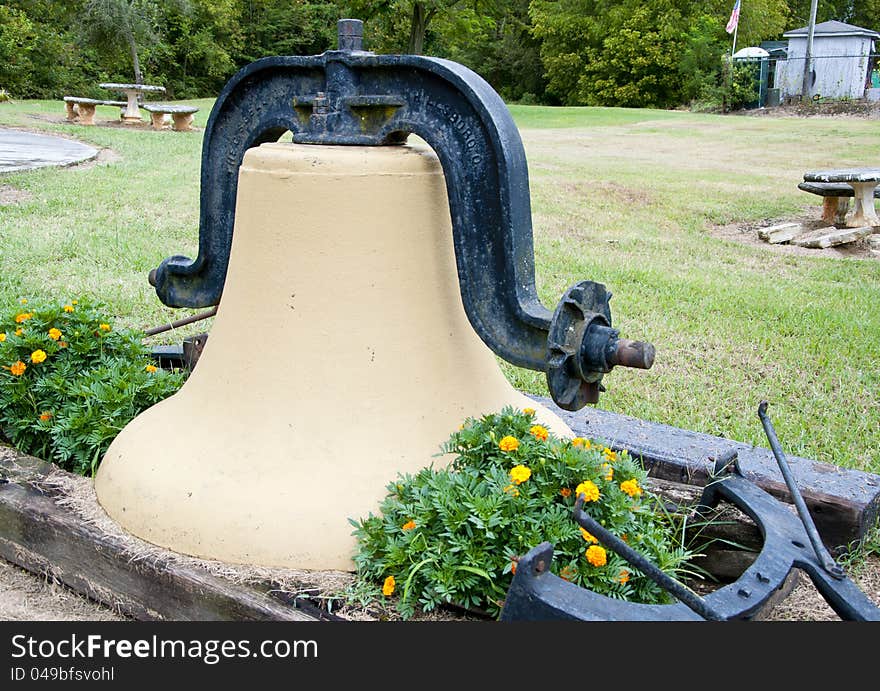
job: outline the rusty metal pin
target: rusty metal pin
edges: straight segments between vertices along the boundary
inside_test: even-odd
[[[635,341],[627,339],[619,339],[617,342],[617,348],[611,359],[613,364],[633,368],[646,369],[650,369],[654,363],[655,353],[655,348],[653,344],[641,341]]]

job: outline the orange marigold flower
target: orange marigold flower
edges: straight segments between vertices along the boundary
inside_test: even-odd
[[[48,337],[54,341],[58,341],[62,337],[62,333],[59,329],[55,328],[51,328],[48,332]]]
[[[622,569],[618,577],[618,582],[622,584],[626,584],[630,578],[630,574],[628,570]]]
[[[520,444],[519,440],[512,436],[504,436],[500,441],[498,445],[501,450],[506,452],[515,451],[517,450]]]
[[[572,492],[570,488],[565,487],[561,489],[560,490],[560,495],[564,498],[568,498],[571,494]]]
[[[145,366],[145,370],[149,373],[151,373],[156,372],[158,368],[155,365],[149,364]]]
[[[621,490],[630,496],[633,497],[641,495],[642,491],[635,479],[631,479],[621,483],[620,486]]]
[[[22,323],[26,321],[32,317],[32,313],[28,313],[20,313],[16,315],[15,320],[16,323]]]
[[[523,465],[518,465],[510,470],[509,474],[512,482],[516,485],[521,484],[529,479],[531,475],[531,470],[527,467]]]
[[[53,416],[51,412],[44,411],[39,417],[40,421],[45,421],[49,420]]]
[[[510,494],[515,497],[519,497],[519,490],[512,484],[505,487],[504,492]]]
[[[587,450],[591,449],[591,442],[587,439],[579,437],[575,437],[571,442],[572,446],[577,447],[583,448]]]
[[[579,484],[576,488],[576,497],[582,494],[584,495],[584,501],[587,502],[597,501],[600,495],[598,487],[591,481],[587,480]]]
[[[597,545],[591,545],[586,551],[585,553],[587,560],[592,566],[597,567],[604,566],[607,562],[607,557],[605,549]]]
[[[98,328],[103,331],[110,331],[111,329],[110,325],[105,323],[101,323]]]
[[[532,436],[541,441],[546,441],[548,438],[548,430],[544,427],[540,425],[535,425],[530,428],[529,432],[533,435]]]
[[[518,559],[516,558],[512,558],[511,561],[511,572],[514,576],[516,574]]]
[[[71,313],[74,312],[74,307],[71,305],[64,305],[63,307],[63,311],[67,313]]]
[[[408,531],[413,529],[416,528],[416,524],[414,520],[411,519],[401,527],[403,531]]]
[[[16,336],[20,336],[24,334],[24,330],[22,328],[18,328],[17,330],[16,328],[15,334]]]
[[[30,361],[35,364],[39,364],[46,360],[47,356],[44,350],[39,349],[32,352],[30,357]]]
[[[582,527],[578,528],[580,529],[583,539],[589,543],[598,544],[598,539]]]
[[[534,416],[536,411],[532,408],[528,407],[524,408],[523,409],[523,413],[530,416]]]
[[[64,348],[68,347],[68,343],[64,341],[62,341],[59,343],[59,347]]]
[[[7,334],[2,332],[0,332],[0,343],[4,342],[7,338]]]
[[[20,376],[24,373],[27,368],[26,364],[19,360],[14,363],[8,368],[11,373],[16,376]]]
[[[393,576],[388,576],[385,580],[383,584],[382,591],[383,595],[387,597],[393,594],[396,585],[395,580]]]

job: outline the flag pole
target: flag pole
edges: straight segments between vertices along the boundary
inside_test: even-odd
[[[735,27],[734,28],[733,39],[733,43],[731,51],[731,58],[734,54],[736,45],[738,28],[738,20],[737,23]]]

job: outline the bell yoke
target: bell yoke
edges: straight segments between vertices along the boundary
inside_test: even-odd
[[[482,78],[462,65],[444,59],[406,55],[378,55],[362,50],[362,21],[347,19],[339,21],[339,49],[316,56],[283,56],[261,59],[245,67],[225,86],[214,107],[204,135],[201,174],[199,252],[195,261],[183,256],[171,256],[149,275],[160,300],[168,306],[193,308],[219,304],[231,249],[240,163],[249,148],[276,141],[289,130],[295,143],[382,146],[403,144],[410,133],[427,141],[440,160],[446,183],[461,298],[470,323],[481,339],[499,356],[513,365],[545,372],[552,398],[563,409],[576,410],[598,400],[603,375],[617,365],[647,369],[653,364],[654,348],[650,343],[622,339],[611,324],[610,295],[603,285],[590,281],[579,282],[567,290],[554,313],[545,308],[537,297],[527,164],[519,133],[502,99]]]

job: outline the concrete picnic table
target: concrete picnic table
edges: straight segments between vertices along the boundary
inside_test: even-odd
[[[106,89],[119,91],[125,93],[127,100],[127,106],[125,111],[122,116],[122,121],[130,123],[141,122],[141,117],[138,105],[138,99],[141,94],[146,93],[165,93],[165,88],[161,86],[138,84],[102,83],[99,86]]]
[[[849,227],[880,226],[880,221],[874,207],[874,192],[880,182],[880,168],[850,168],[813,171],[804,174],[804,181],[810,183],[845,183],[853,189],[854,203],[853,209],[845,216],[845,225]]]

